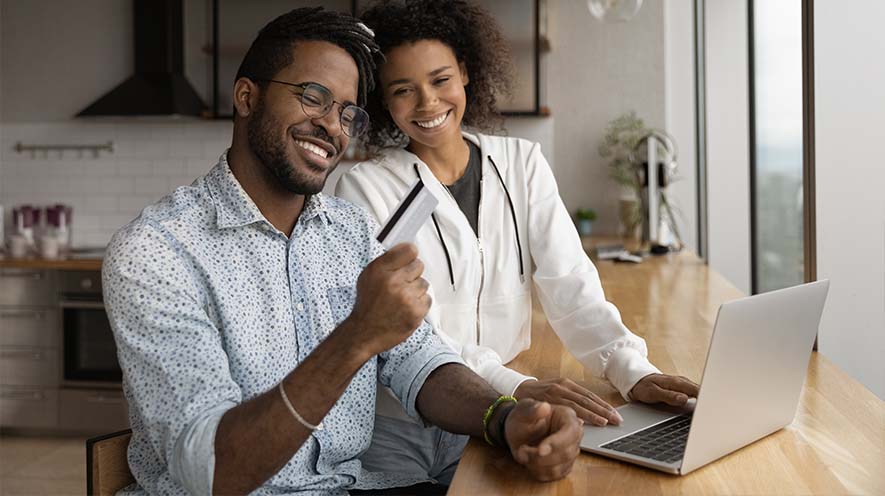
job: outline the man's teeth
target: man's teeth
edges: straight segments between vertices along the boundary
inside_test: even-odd
[[[328,152],[324,149],[314,144],[304,141],[300,140],[296,140],[296,144],[305,149],[323,158],[328,158]]]
[[[425,128],[433,128],[438,126],[442,124],[445,120],[448,115],[448,112],[431,121],[415,121],[419,126]]]

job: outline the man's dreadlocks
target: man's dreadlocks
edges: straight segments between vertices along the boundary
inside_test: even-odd
[[[292,47],[298,41],[325,41],[335,44],[348,52],[357,64],[359,75],[358,105],[365,106],[367,94],[375,87],[373,72],[376,66],[376,57],[382,57],[371,31],[357,19],[349,15],[317,7],[295,9],[278,17],[262,28],[246,54],[237,72],[236,79],[246,77],[255,80],[264,80],[271,79],[281,70],[293,62]],[[257,81],[261,86],[265,83]]]

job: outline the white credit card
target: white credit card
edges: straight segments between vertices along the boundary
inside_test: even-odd
[[[431,215],[438,204],[438,200],[419,177],[409,191],[390,216],[376,238],[385,248],[389,249],[399,243],[408,242],[413,242],[418,231]]]

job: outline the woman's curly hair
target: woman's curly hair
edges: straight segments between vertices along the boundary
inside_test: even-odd
[[[501,128],[502,120],[497,108],[498,99],[511,95],[514,74],[509,42],[504,38],[495,19],[485,10],[466,0],[378,0],[360,17],[375,33],[375,40],[384,54],[401,45],[422,40],[438,40],[452,49],[458,62],[465,64],[469,79],[466,88],[466,108],[462,122],[465,126],[482,131],[493,131]],[[408,145],[408,137],[398,129],[383,103],[383,88],[379,84],[369,93],[366,108],[371,117],[371,126],[363,141],[371,155],[376,155],[381,148],[392,146],[402,147]],[[376,67],[375,81],[379,81]]]

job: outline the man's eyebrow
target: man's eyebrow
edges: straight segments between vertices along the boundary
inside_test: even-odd
[[[453,68],[450,66],[443,66],[428,73],[429,76],[433,77],[444,71]],[[392,81],[387,84],[388,87],[393,85],[402,84],[410,82],[409,78],[403,78]]]

